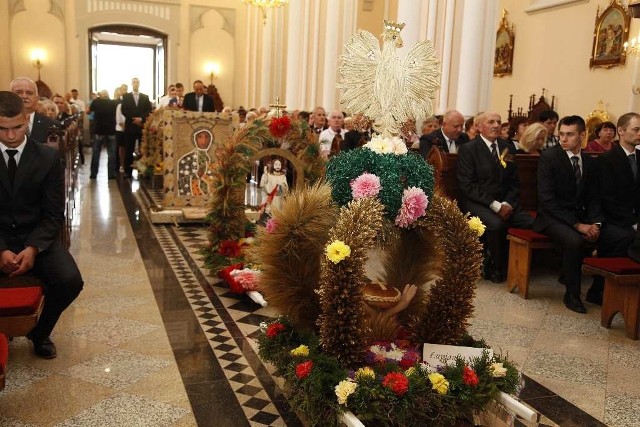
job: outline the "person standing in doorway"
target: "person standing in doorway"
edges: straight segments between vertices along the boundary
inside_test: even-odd
[[[121,111],[125,118],[125,127],[124,136],[125,141],[124,168],[125,178],[129,178],[132,176],[133,162],[133,155],[137,141],[141,141],[143,127],[146,120],[153,108],[147,95],[139,92],[139,88],[140,82],[138,78],[132,78],[132,92],[123,95]]]

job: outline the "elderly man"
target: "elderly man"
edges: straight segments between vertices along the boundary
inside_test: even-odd
[[[56,348],[50,336],[61,314],[74,300],[82,290],[83,280],[75,262],[60,240],[60,231],[64,221],[65,198],[64,193],[64,175],[58,151],[46,145],[38,143],[27,136],[28,120],[24,103],[18,95],[7,91],[0,91],[0,148],[2,160],[0,167],[0,277],[19,277],[29,272],[44,282],[45,301],[42,313],[36,325],[27,336],[33,343],[35,355],[47,359],[56,358]]]
[[[323,130],[327,129],[326,122],[326,112],[323,107],[317,106],[312,114],[313,120],[311,124],[311,128],[315,133],[320,134]]]
[[[59,127],[61,123],[35,111],[38,100],[38,90],[36,84],[31,79],[24,77],[20,77],[13,80],[10,85],[9,90],[19,95],[23,102],[28,119],[28,134],[30,138],[38,142],[43,143],[47,142],[48,136],[52,127]]]
[[[125,118],[124,139],[125,144],[124,167],[125,177],[129,179],[132,175],[133,163],[133,155],[135,148],[136,140],[141,142],[142,136],[142,130],[146,120],[153,108],[149,99],[148,95],[139,92],[139,88],[140,82],[138,78],[132,78],[132,92],[124,94],[122,98],[121,109],[122,114]]]
[[[457,153],[460,145],[468,142],[469,138],[466,134],[462,132],[464,127],[465,121],[464,116],[459,112],[455,110],[449,110],[444,114],[442,126],[438,129],[426,135],[421,136],[419,148],[421,156],[425,159],[433,145],[437,146],[442,151],[446,153]]]
[[[460,146],[456,171],[460,193],[460,206],[463,211],[479,217],[486,227],[485,260],[484,277],[496,283],[504,282],[508,259],[506,233],[509,227],[531,228],[533,224],[533,217],[521,211],[519,202],[520,182],[515,162],[510,158],[511,154],[507,142],[499,139],[501,120],[500,114],[493,112],[485,112],[477,118],[478,135],[473,140]]]
[[[346,133],[346,129],[343,129],[344,117],[341,111],[333,111],[329,116],[329,127],[321,132],[319,136],[321,154],[326,157],[328,157],[339,153]]]
[[[207,112],[214,112],[214,102],[212,97],[205,93],[205,86],[203,82],[199,80],[196,80],[193,85],[194,91],[186,94],[184,98],[183,108],[188,111]]]

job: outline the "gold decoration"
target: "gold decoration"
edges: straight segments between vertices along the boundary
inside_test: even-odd
[[[435,92],[439,85],[438,63],[431,41],[420,41],[411,48],[404,59],[400,60],[396,54],[396,49],[403,46],[400,31],[405,24],[384,21],[383,45],[381,50],[375,35],[363,30],[354,35],[346,46],[346,52],[341,58],[339,69],[341,80],[337,86],[342,90],[341,101],[347,110],[355,113],[360,112],[366,116],[375,119],[373,127],[385,137],[399,135],[402,124],[409,119],[424,118],[432,115],[432,101],[435,97]]]

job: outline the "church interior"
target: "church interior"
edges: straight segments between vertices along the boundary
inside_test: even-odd
[[[542,100],[562,117],[572,115],[615,122],[623,114],[640,110],[640,19],[633,18],[628,0],[289,0],[279,7],[258,6],[278,1],[220,0],[8,0],[0,4],[0,82],[4,91],[16,77],[27,77],[60,95],[75,89],[88,105],[90,93],[114,87],[98,87],[97,44],[114,44],[108,33],[122,31],[121,45],[153,46],[153,76],[140,84],[153,102],[164,94],[168,85],[182,82],[187,93],[196,79],[215,89],[225,107],[309,111],[319,106],[329,112],[342,110],[339,67],[348,41],[360,29],[379,37],[385,20],[403,22],[401,57],[418,41],[431,40],[438,63],[438,84],[432,104],[433,116],[455,109],[468,118],[484,111],[496,111],[504,121],[527,114]],[[97,177],[90,170],[92,153],[88,120],[78,129],[83,162],[74,146],[68,159],[67,224],[69,248],[86,283],[79,297],[62,315],[51,337],[59,349],[56,359],[37,358],[26,336],[15,336],[7,342],[8,354],[0,397],[0,426],[310,426],[304,414],[291,408],[283,375],[259,357],[258,338],[262,325],[280,314],[271,305],[262,306],[211,275],[202,248],[209,244],[209,228],[204,218],[176,220],[172,211],[162,215],[157,208],[167,201],[162,169],[150,177],[141,172],[111,179],[106,152],[101,155]],[[522,375],[521,402],[536,414],[532,420],[511,420],[511,425],[570,426],[640,426],[640,340],[629,338],[626,320],[616,314],[609,328],[601,326],[601,307],[586,302],[587,314],[572,313],[562,304],[564,287],[558,283],[559,255],[552,250],[533,253],[527,297],[483,278],[477,281],[468,331],[513,361]],[[610,7],[618,7],[628,15],[611,45],[599,27]],[[254,171],[246,189],[246,204],[258,205],[258,172]],[[208,144],[226,134],[208,132]],[[366,268],[374,271],[379,263],[373,256]],[[202,212],[210,207],[207,200],[195,206]],[[584,290],[592,278],[583,276]]]

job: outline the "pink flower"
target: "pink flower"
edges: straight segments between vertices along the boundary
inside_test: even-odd
[[[269,218],[265,225],[267,233],[271,234],[271,233],[275,232],[278,226],[278,223],[276,219],[272,217],[273,218]]]
[[[363,173],[363,174],[351,181],[350,185],[352,190],[352,195],[353,199],[359,199],[365,197],[373,197],[377,196],[381,189],[380,178],[373,174],[367,173]]]
[[[395,220],[395,224],[400,227],[408,228],[412,224],[420,217],[426,213],[426,209],[428,205],[428,198],[422,189],[415,187],[411,187],[404,190],[401,208]]]
[[[241,270],[235,270],[231,273],[234,278],[245,290],[249,291],[253,291],[258,289],[260,272],[246,268]]]

